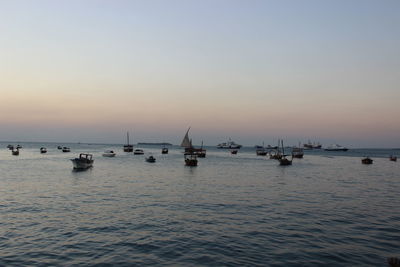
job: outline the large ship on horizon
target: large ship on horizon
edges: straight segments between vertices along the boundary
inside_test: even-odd
[[[222,149],[239,149],[243,146],[239,144],[237,144],[229,138],[229,141],[227,142],[221,143],[217,145],[217,148]]]

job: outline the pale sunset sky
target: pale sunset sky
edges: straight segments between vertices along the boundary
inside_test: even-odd
[[[325,144],[337,143],[351,147],[400,147],[400,0],[278,0],[274,1],[240,0],[162,0],[124,1],[78,0],[38,1],[0,0],[0,141],[35,141],[113,143],[124,143],[126,131],[130,131],[134,142],[156,142],[163,141],[179,144],[189,125],[195,145],[203,141],[210,146],[225,141],[229,137],[242,145],[274,144],[278,138],[284,138],[289,145],[310,140]]]

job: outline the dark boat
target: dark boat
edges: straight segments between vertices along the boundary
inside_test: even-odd
[[[295,158],[303,158],[304,154],[303,148],[302,148],[299,143],[299,147],[293,147],[292,150],[292,157]]]
[[[280,150],[280,140],[278,140],[278,146],[273,150],[269,152],[270,156],[270,159],[280,160],[282,158],[282,154]]]
[[[161,151],[162,154],[168,154],[169,150],[167,149],[169,148],[163,147]]]
[[[14,146],[9,144],[8,146],[7,144],[7,148],[10,150],[13,150],[14,148]]]
[[[12,153],[12,155],[18,156],[19,155],[19,151],[18,147],[15,151],[13,148]]]
[[[40,153],[45,154],[43,153],[47,153],[47,149],[45,147],[41,147],[40,149]]]
[[[127,132],[127,144],[123,146],[123,151],[126,152],[133,152],[133,145],[129,144],[129,132]]]
[[[371,158],[367,157],[365,158],[364,158],[361,160],[362,164],[372,164],[373,162],[373,160]]]
[[[391,155],[389,159],[391,160],[389,161],[393,161],[396,162],[397,161],[397,157],[392,155]]]
[[[62,146],[57,146],[57,149],[62,150]]]
[[[231,153],[231,154],[235,155],[239,152],[237,151],[239,150],[235,149],[230,151]]]
[[[284,151],[283,140],[281,140],[282,150],[282,156],[279,160],[280,166],[285,166],[292,165],[293,157],[293,155],[291,160],[290,160],[285,157],[288,156],[284,154]]]
[[[155,163],[156,161],[156,159],[152,156],[150,156],[146,158],[146,161],[150,163]]]
[[[92,156],[92,154],[89,154],[81,153],[78,158],[72,159],[71,160],[73,164],[73,168],[77,170],[82,170],[87,169],[93,166],[94,159],[93,161]]]
[[[63,147],[62,150],[62,152],[70,152],[70,148],[68,147]]]
[[[190,127],[189,127],[182,141],[180,146],[185,148],[184,157],[185,161],[185,165],[193,167],[193,166],[197,166],[197,162],[198,163],[196,150],[198,150],[199,149],[195,149],[192,144],[192,140],[190,139],[188,134],[190,129]]]
[[[262,146],[257,145],[255,146],[256,148],[256,155],[259,156],[266,156],[268,153],[264,146],[264,141]]]

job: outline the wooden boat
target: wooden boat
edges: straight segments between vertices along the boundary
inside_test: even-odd
[[[280,166],[285,166],[292,165],[293,157],[293,155],[291,160],[287,159],[286,155],[284,153],[284,149],[283,140],[281,140],[282,150],[282,156],[279,160]]]
[[[276,146],[276,149],[269,151],[270,157],[270,159],[280,160],[282,158],[282,154],[280,150],[280,140],[278,140],[278,146]]]
[[[292,150],[292,158],[303,158],[304,154],[303,148],[300,146],[300,142],[299,144],[299,147],[293,147]]]
[[[18,147],[15,151],[13,148],[12,153],[12,155],[17,156],[19,155],[19,151]]]
[[[40,150],[41,155],[42,154],[47,153],[47,149],[45,147],[41,147]]]
[[[392,155],[391,155],[389,159],[391,160],[389,161],[393,161],[396,162],[397,161],[397,157]]]
[[[135,154],[133,155],[143,155],[144,153],[145,152],[141,149],[135,149],[133,153]]]
[[[70,148],[68,147],[63,147],[62,150],[62,152],[70,152]]]
[[[72,159],[71,160],[73,164],[73,168],[77,170],[82,170],[87,169],[93,166],[94,159],[93,161],[92,156],[92,154],[81,153],[78,158]]]
[[[150,163],[155,163],[156,161],[156,159],[152,156],[148,156],[150,157],[146,157],[146,161]]]
[[[123,151],[126,152],[133,152],[133,145],[129,144],[129,132],[127,132],[127,144],[123,146]]]
[[[182,141],[180,146],[185,148],[184,157],[186,166],[197,166],[198,161],[197,159],[197,155],[195,149],[192,144],[192,140],[189,137],[188,132],[189,134],[190,127],[189,127]]]
[[[372,164],[373,162],[373,160],[371,158],[367,157],[365,158],[364,158],[361,160],[362,164]]]
[[[238,150],[236,149],[234,149],[230,151],[231,154],[236,155],[238,152]]]
[[[265,156],[269,153],[268,152],[265,148],[264,145],[264,141],[262,146],[256,146],[256,155],[259,156]]]
[[[116,153],[112,150],[108,150],[106,151],[101,155],[104,157],[115,157]]]

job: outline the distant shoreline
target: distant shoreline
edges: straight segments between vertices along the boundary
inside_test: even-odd
[[[170,143],[164,143],[166,142],[158,143],[150,143],[144,142],[146,143],[140,142],[136,144],[139,145],[159,145],[172,146],[172,144]]]

